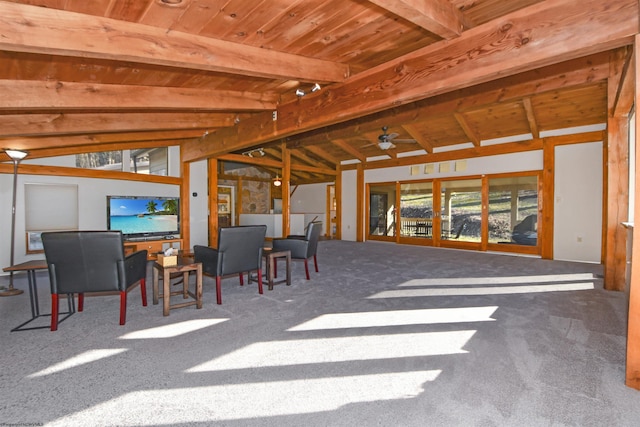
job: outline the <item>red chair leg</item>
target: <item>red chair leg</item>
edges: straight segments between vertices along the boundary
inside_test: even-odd
[[[315,271],[318,272],[319,272],[318,268],[317,259],[316,255],[314,254],[313,258],[314,258]]]
[[[58,294],[51,294],[52,303],[51,312],[51,321],[50,330],[53,331],[57,331],[58,321],[59,304],[58,303],[59,301]]]
[[[126,310],[127,296],[127,292],[125,291],[121,291],[120,294],[120,325],[125,325],[126,319]]]
[[[308,260],[306,259],[304,260],[304,264],[306,275],[306,279],[309,280],[310,280],[310,276],[308,266]]]
[[[216,292],[217,304],[222,304],[221,291],[221,278],[220,276],[216,276]]]
[[[78,311],[81,312],[83,311],[84,299],[84,293],[78,293]],[[73,294],[68,294],[68,298],[73,298]]]
[[[262,270],[260,269],[259,268],[257,272],[258,276],[258,282],[259,294],[263,294],[263,285]]]
[[[240,285],[241,286],[245,285],[244,284],[244,282],[243,273],[239,273]]]
[[[140,281],[140,287],[142,299],[142,305],[146,307],[147,305],[146,283],[146,281],[143,277]]]

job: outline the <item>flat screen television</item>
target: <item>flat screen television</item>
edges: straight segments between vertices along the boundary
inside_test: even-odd
[[[107,229],[112,230],[118,230],[122,231],[124,239],[131,239],[152,237],[159,238],[178,238],[180,233],[179,202],[179,197],[111,196],[107,196]]]

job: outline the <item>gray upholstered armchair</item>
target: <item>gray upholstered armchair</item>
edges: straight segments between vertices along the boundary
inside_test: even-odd
[[[255,226],[245,226],[223,227],[219,228],[217,249],[206,246],[194,245],[194,261],[202,263],[203,273],[215,277],[216,281],[216,288],[217,304],[222,304],[221,291],[221,279],[225,276],[239,273],[240,285],[244,285],[243,273],[257,271],[259,293],[263,294],[262,277],[262,255],[266,233],[266,225],[259,225]]]
[[[312,257],[314,261],[315,271],[318,272],[317,256],[316,255],[318,242],[322,228],[322,222],[312,222],[308,225],[306,233],[304,236],[289,236],[285,239],[273,239],[273,251],[284,251],[289,250],[291,253],[291,258],[295,260],[303,260],[305,268],[306,278],[308,281],[310,278],[308,264],[308,259]]]
[[[78,293],[78,311],[83,312],[84,292],[120,292],[120,325],[124,325],[126,320],[126,311],[127,293],[135,283],[140,283],[143,307],[147,305],[145,284],[147,265],[147,251],[143,249],[125,257],[122,234],[118,231],[66,231],[62,232],[42,232],[42,240],[49,272],[52,300],[51,331],[57,330],[58,320],[58,294],[67,294],[69,298],[73,298],[73,294]]]

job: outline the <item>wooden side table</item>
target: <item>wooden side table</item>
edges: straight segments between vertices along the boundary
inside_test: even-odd
[[[263,257],[265,258],[268,289],[272,291],[274,285],[286,282],[287,287],[291,285],[291,254],[289,250],[285,251],[280,251],[274,252],[272,249],[267,251],[263,251]],[[283,279],[276,282],[275,279],[277,272],[277,259],[279,259],[284,257],[286,264],[286,277]]]
[[[194,305],[199,309],[202,308],[202,263],[192,263],[183,258],[179,258],[179,264],[171,266],[163,266],[155,261],[153,265],[153,304],[157,305],[161,297],[163,300],[163,315],[168,316],[171,308],[179,308]],[[182,291],[171,291],[171,284],[170,282],[171,274],[180,273],[183,275],[182,282]],[[189,291],[189,275],[193,270],[196,274],[196,285],[195,294]],[[170,304],[170,297],[175,295],[182,295],[184,299],[193,298],[193,300],[175,304]],[[159,277],[162,273],[163,289],[163,293],[159,295]]]

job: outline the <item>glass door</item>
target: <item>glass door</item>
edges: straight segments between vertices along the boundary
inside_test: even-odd
[[[409,182],[400,185],[400,235],[401,239],[405,238],[418,239],[433,239],[433,219],[434,213],[433,182]]]
[[[457,246],[470,243],[480,245],[482,233],[482,179],[443,180],[440,184],[441,219],[440,224],[440,242],[442,246]]]
[[[489,179],[489,206],[488,221],[489,225],[488,242],[492,250],[525,252],[530,253],[539,253],[538,224],[539,201],[538,190],[538,175],[524,176],[498,177]]]
[[[374,240],[390,240],[395,241],[396,231],[396,222],[395,218],[396,208],[396,188],[395,184],[371,184],[369,187],[369,200],[368,231],[368,238]]]

